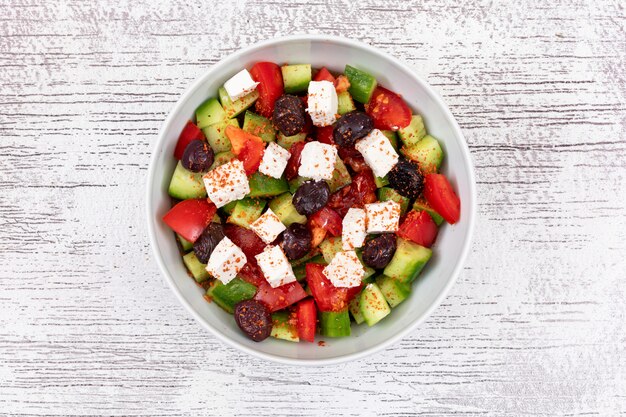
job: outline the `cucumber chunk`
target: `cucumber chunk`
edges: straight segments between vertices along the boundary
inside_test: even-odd
[[[350,174],[341,158],[337,157],[336,160],[334,170],[331,179],[326,181],[328,183],[331,193],[333,193],[343,187],[351,183],[352,180]]]
[[[425,174],[436,173],[439,169],[443,160],[443,151],[438,141],[430,135],[426,135],[422,140],[415,144],[410,146],[405,146],[401,149],[405,157],[418,163],[420,170]]]
[[[338,113],[341,115],[357,109],[352,98],[348,90],[343,92],[337,95],[338,99]]]
[[[202,179],[203,173],[196,173],[189,171],[183,167],[181,161],[179,161],[172,176],[168,190],[169,195],[174,198],[181,200],[207,197],[207,193]]]
[[[276,136],[276,132],[270,120],[262,116],[248,110],[247,110],[244,117],[243,130],[254,135],[262,138],[264,142],[273,142]]]
[[[283,310],[282,311],[278,311],[272,314],[272,318],[273,324],[271,332],[272,337],[293,342],[299,342],[299,338],[296,325],[296,320],[289,311]]]
[[[209,278],[209,274],[206,270],[206,265],[201,263],[198,259],[193,251],[188,253],[183,256],[183,261],[186,267],[191,274],[198,283],[204,282]]]
[[[225,152],[231,150],[231,143],[225,133],[226,129],[228,125],[239,127],[238,119],[227,119],[203,128],[202,130],[206,137],[209,144],[215,153]]]
[[[411,292],[410,284],[405,283],[393,278],[382,275],[376,278],[376,282],[389,305],[394,308],[406,299],[407,299]]]
[[[309,180],[308,178],[298,176],[288,182],[289,186],[289,190],[293,195],[301,185],[305,182]]]
[[[307,218],[297,212],[292,202],[292,194],[286,192],[286,193],[279,195],[269,202],[269,206],[285,226],[289,227],[291,224],[296,223],[304,224],[307,222]]]
[[[237,201],[234,208],[227,221],[228,222],[248,229],[252,223],[260,217],[266,204],[265,200],[254,199],[250,198],[246,198]]]
[[[265,197],[273,197],[281,194],[289,190],[288,182],[283,178],[278,179],[256,172],[250,176],[249,181],[250,192],[247,196],[252,198]]]
[[[413,282],[417,277],[426,264],[432,256],[432,250],[409,241],[398,237],[396,251],[390,262],[384,269],[384,275],[394,278],[402,282],[409,283]]]
[[[319,328],[321,336],[334,337],[341,337],[350,336],[351,332],[349,314],[347,309],[339,312],[319,312],[318,316],[319,322]]]
[[[285,136],[279,131],[276,138],[276,143],[282,147],[289,150],[293,144],[304,141],[306,138],[306,133],[299,133],[295,135],[291,136]]]
[[[307,91],[310,82],[312,78],[311,64],[299,64],[297,65],[286,65],[281,68],[285,93],[292,94]]]
[[[376,187],[380,189],[381,188],[387,186],[385,185],[389,185],[389,181],[387,177],[387,176],[383,177],[374,177],[374,179]]]
[[[370,278],[371,277],[376,273],[376,270],[366,265],[363,260],[362,255],[362,248],[357,248],[355,252],[362,265],[364,269],[364,274],[362,279],[362,283],[363,282],[369,283],[371,281]]]
[[[221,152],[216,154],[212,165],[209,170],[209,171],[214,169],[221,165],[225,164],[235,158],[235,154],[230,151],[224,151],[226,152]]]
[[[410,203],[410,199],[404,196],[400,195],[397,191],[392,188],[388,187],[378,188],[377,193],[378,198],[380,202],[389,201],[393,201],[401,205],[401,215],[403,216],[408,210]]]
[[[361,312],[360,305],[360,294],[357,295],[357,296],[350,301],[348,307],[349,311],[357,324],[359,324],[363,323],[365,319],[364,318]]]
[[[219,87],[218,92],[219,100],[225,113],[225,118],[234,118],[251,106],[258,99],[259,95],[258,89],[253,91],[247,95],[233,102],[224,87]]]
[[[229,203],[228,203],[219,209],[221,210],[227,215],[231,215],[234,210],[236,206],[238,201],[233,201]]]
[[[441,225],[444,221],[443,217],[430,207],[426,201],[422,200],[416,200],[413,206],[413,210],[422,211],[426,211],[431,217],[437,226]]]
[[[398,142],[397,133],[393,131],[389,130],[385,130],[381,132],[389,139],[389,140],[394,149],[394,150],[398,151]]]
[[[311,263],[307,261],[309,261],[320,256],[318,255],[319,251],[316,249],[311,250],[311,251],[301,258],[291,261],[290,260],[290,264],[294,267],[298,266],[305,263]],[[315,262],[313,263],[317,263],[319,262]]]
[[[337,253],[342,251],[342,240],[340,236],[333,236],[327,238],[320,243],[319,248],[326,263],[330,263]]]
[[[426,134],[426,132],[422,117],[417,114],[412,116],[410,124],[404,128],[398,130],[398,134],[403,143],[407,146],[410,146],[418,143]]]
[[[370,74],[347,64],[344,71],[350,83],[349,92],[353,99],[361,103],[365,104],[369,102],[373,92],[377,85],[376,79]]]
[[[177,232],[176,234],[177,238],[184,252],[186,252],[190,251],[193,247],[193,243],[185,239],[180,235]]]
[[[380,289],[375,283],[370,283],[365,287],[361,293],[359,302],[361,311],[365,322],[368,326],[373,326],[389,314],[390,314],[391,310]]]
[[[257,290],[256,286],[239,278],[235,278],[227,284],[224,284],[217,279],[213,281],[206,293],[213,301],[226,311],[232,314],[234,310],[234,306],[239,302],[253,298]]]
[[[226,117],[226,113],[223,108],[219,101],[215,98],[210,98],[201,104],[196,110],[196,120],[198,128],[202,129],[210,125],[223,121]]]

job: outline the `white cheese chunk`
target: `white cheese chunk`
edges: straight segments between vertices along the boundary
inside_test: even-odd
[[[358,258],[355,251],[351,250],[337,253],[328,266],[324,267],[324,274],[331,282],[336,287],[355,287],[361,284],[365,272],[362,264]]]
[[[239,160],[235,159],[210,171],[202,177],[209,199],[219,208],[233,201],[239,200],[245,197],[250,191],[248,180],[244,168],[243,163]]]
[[[266,243],[272,243],[286,228],[286,227],[272,210],[269,209],[255,221],[250,226],[253,231]]]
[[[224,237],[218,244],[212,252],[206,267],[208,273],[225,284],[229,283],[233,279],[234,279],[247,262],[246,254],[227,237]]]
[[[249,72],[245,68],[225,82],[224,88],[233,102],[245,96],[254,91],[259,83],[254,81],[251,76]]]
[[[260,172],[271,177],[280,179],[287,165],[290,158],[290,152],[272,141],[265,150],[263,156],[259,169]]]
[[[337,150],[333,145],[325,144],[315,141],[306,143],[301,154],[301,164],[298,171],[299,175],[306,178],[311,178],[317,180],[328,180],[332,178],[337,156]]]
[[[342,248],[345,250],[353,250],[351,249],[362,247],[366,237],[366,214],[365,210],[357,208],[350,208],[343,219],[342,226]]]
[[[296,281],[296,278],[289,261],[280,247],[270,245],[265,248],[263,252],[255,256],[257,262],[270,286],[274,288]]]
[[[366,215],[367,233],[373,233],[396,232],[399,227],[399,222],[401,211],[401,205],[391,200],[389,201],[367,204],[365,206]]]
[[[308,88],[308,106],[307,110],[311,118],[314,125],[322,127],[331,125],[336,121],[336,117],[338,110],[338,100],[334,84],[328,81],[310,81]]]
[[[389,140],[379,129],[374,129],[366,136],[357,142],[355,147],[363,156],[366,162],[373,171],[375,176],[379,177],[383,177],[397,164],[399,157]]]

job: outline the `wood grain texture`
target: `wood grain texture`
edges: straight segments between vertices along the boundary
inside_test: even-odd
[[[183,1],[0,0],[0,403],[1,416],[246,416],[250,415],[517,416],[626,415],[626,17],[624,2],[583,0],[509,2],[501,0],[447,2],[394,0],[189,2]],[[479,197],[479,218],[472,252],[459,280],[441,307],[410,337],[374,357],[328,369],[303,369],[264,363],[226,347],[205,331],[185,312],[161,278],[150,252],[144,217],[144,184],[150,152],[163,119],[179,96],[207,67],[239,48],[275,36],[305,32],[335,34],[363,40],[409,62],[446,100],[466,135],[476,167]]]

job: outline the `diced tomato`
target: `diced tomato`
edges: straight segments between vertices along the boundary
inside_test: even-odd
[[[273,312],[289,306],[307,297],[306,293],[299,282],[295,281],[273,289],[267,281],[266,281],[259,286],[254,299],[263,303]]]
[[[297,142],[290,147],[290,152],[291,156],[285,169],[285,176],[288,181],[298,176],[298,172],[300,165],[301,154],[303,149],[305,145],[305,142]]]
[[[238,276],[244,280],[258,287],[265,283],[266,281],[260,268],[256,262],[256,261],[253,257],[252,259],[248,259],[248,261],[240,271]]]
[[[283,94],[284,87],[281,69],[277,64],[269,62],[258,62],[249,70],[254,81],[261,83],[256,87],[259,92],[259,97],[256,102],[255,106],[258,113],[267,118],[271,118],[273,113],[275,101]]]
[[[319,127],[317,128],[316,137],[319,142],[326,144],[334,145],[333,133],[334,129],[332,125],[328,125],[330,126]]]
[[[335,82],[335,77],[324,67],[317,72],[313,78],[313,81],[329,81],[333,83]]]
[[[163,221],[173,230],[187,240],[194,243],[206,227],[212,220],[217,210],[216,206],[205,199],[191,199],[182,201],[177,204],[164,215]]]
[[[312,237],[311,242],[312,248],[315,248],[325,239],[327,232],[326,230],[320,227],[311,226],[310,229]]]
[[[347,77],[343,75],[339,75],[335,81],[335,89],[337,93],[341,93],[347,91],[350,87],[350,83]]]
[[[399,237],[410,240],[422,246],[431,247],[436,238],[438,231],[438,229],[431,217],[426,211],[412,211],[407,214],[397,233]]]
[[[349,166],[354,172],[358,173],[364,170],[368,170],[370,169],[361,153],[353,146],[351,147],[342,147],[338,149],[338,153],[343,162]]]
[[[194,140],[205,140],[205,136],[201,129],[198,128],[192,121],[188,121],[181,133],[178,140],[174,153],[174,157],[179,160],[182,158],[185,149],[190,142]]]
[[[232,224],[226,224],[224,227],[224,233],[234,244],[240,247],[246,256],[249,262],[255,263],[255,256],[262,252],[265,249],[266,245],[257,235],[254,231]]]
[[[377,201],[376,192],[376,186],[372,171],[368,169],[360,172],[354,176],[351,184],[344,187],[331,195],[327,207],[331,208],[337,212],[343,218],[350,207],[363,207],[364,204],[368,204]]]
[[[452,224],[456,223],[460,217],[460,201],[446,177],[441,174],[427,174],[424,180],[424,195],[429,205],[449,223]]]
[[[315,305],[314,299],[308,298],[299,302],[296,309],[297,315],[297,325],[298,335],[300,339],[310,342],[314,342],[317,319],[317,311]]]
[[[342,217],[336,212],[330,208],[324,206],[323,208],[309,217],[309,223],[311,227],[321,228],[325,230],[334,236],[340,236],[342,233]]]
[[[347,288],[343,288],[335,287],[327,277],[323,274],[324,265],[309,263],[306,266],[306,280],[310,290],[320,311],[340,311],[346,308],[350,300],[359,293],[361,287]]]
[[[250,175],[258,170],[264,153],[265,145],[262,139],[237,127],[228,125],[225,132],[232,145],[232,150],[238,159],[242,161],[247,175]]]
[[[373,119],[375,128],[383,130],[392,130],[396,131],[409,125],[411,120],[412,112],[401,96],[383,87],[377,86],[373,93],[369,103],[366,106],[366,111]]]

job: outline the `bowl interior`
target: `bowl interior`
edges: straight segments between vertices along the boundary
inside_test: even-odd
[[[349,40],[306,37],[287,39],[264,43],[232,55],[211,68],[176,105],[162,129],[152,162],[148,194],[149,221],[156,257],[172,287],[196,318],[224,340],[247,352],[269,359],[292,363],[296,361],[335,362],[364,355],[395,341],[426,317],[439,302],[458,274],[469,243],[474,213],[474,191],[473,174],[466,144],[450,113],[432,91],[405,66],[370,47]],[[272,61],[278,63],[309,63],[318,68],[323,66],[341,72],[346,64],[362,68],[373,74],[382,85],[400,93],[412,108],[424,117],[428,132],[440,140],[446,156],[442,170],[448,177],[457,191],[462,202],[460,222],[454,226],[446,225],[441,228],[437,241],[433,248],[433,257],[418,280],[414,283],[412,295],[385,319],[370,329],[364,324],[353,327],[353,337],[339,339],[317,338],[326,342],[322,344],[292,343],[270,339],[260,343],[255,343],[242,336],[232,317],[217,306],[206,302],[202,296],[203,292],[187,274],[178,251],[173,233],[160,220],[170,207],[167,189],[175,164],[173,152],[179,134],[187,120],[193,117],[196,107],[207,98],[216,95],[218,87],[243,67],[249,68],[257,61]]]

